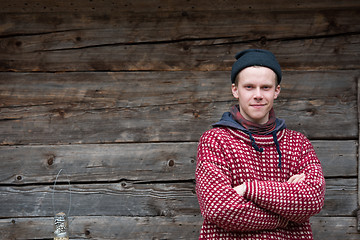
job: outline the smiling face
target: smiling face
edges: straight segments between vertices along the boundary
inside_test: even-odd
[[[237,84],[232,84],[232,92],[234,97],[238,99],[239,103],[240,112],[244,118],[255,123],[261,124],[265,124],[269,118],[269,113],[273,106],[273,102],[278,96],[280,92],[280,85],[277,85],[276,80],[276,75],[270,68],[264,67],[255,66],[253,67],[248,67],[244,69],[238,74],[237,79]]]

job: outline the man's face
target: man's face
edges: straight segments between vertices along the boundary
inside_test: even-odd
[[[239,104],[240,112],[244,118],[250,121],[260,124],[264,124],[268,121],[269,117],[269,112],[273,106],[274,98],[275,100],[280,92],[280,85],[276,85],[276,75],[270,68],[264,67],[260,67],[257,66],[253,67],[248,67],[242,70],[237,76],[238,84],[232,84],[232,90],[233,96],[239,100]]]

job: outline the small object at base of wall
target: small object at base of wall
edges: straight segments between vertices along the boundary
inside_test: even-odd
[[[54,233],[54,240],[69,240],[68,227],[68,219],[65,213],[63,212],[59,212],[61,213],[57,213],[54,218],[54,226],[55,228]]]

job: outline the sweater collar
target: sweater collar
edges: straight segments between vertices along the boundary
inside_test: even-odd
[[[268,135],[258,135],[252,134],[250,133],[252,137],[258,146],[262,146],[273,145],[274,143],[274,137],[272,134]],[[250,137],[249,136],[249,132],[247,132],[229,127],[227,128],[230,133],[237,138],[238,138],[249,144],[251,144],[252,141]],[[285,131],[277,131],[276,133],[276,137],[278,141],[281,141],[285,134]]]
[[[278,166],[281,171],[282,165],[282,153],[280,149],[279,141],[284,137],[285,133],[286,132],[282,130],[277,132],[273,131],[271,135],[254,135],[250,132],[246,132],[237,130],[236,129],[228,128],[231,133],[235,136],[241,139],[245,142],[250,143],[255,150],[262,153],[264,150],[262,146],[275,144],[277,152],[279,157]]]
[[[248,134],[250,131],[247,129],[233,118],[232,114],[229,112],[225,112],[222,116],[220,120],[212,125],[214,127],[229,127],[237,129],[242,131]],[[277,132],[281,130],[286,128],[285,120],[277,118],[275,120],[275,127],[272,131],[264,135],[272,135],[272,132]],[[252,132],[251,132],[251,134],[257,134]]]
[[[235,120],[248,130],[250,132],[254,134],[258,134],[265,135],[269,134],[275,129],[276,125],[276,119],[274,111],[272,107],[269,113],[269,117],[268,121],[264,124],[261,124],[255,123],[244,118],[243,116],[240,112],[239,105],[235,105],[230,108],[230,112],[234,120]]]
[[[213,123],[213,127],[226,127],[236,136],[242,139],[246,142],[250,142],[252,146],[255,150],[259,152],[263,152],[262,145],[268,145],[275,144],[279,157],[279,162],[278,166],[281,170],[282,164],[282,154],[280,148],[279,142],[285,134],[285,131],[280,131],[286,128],[285,121],[281,119],[275,118],[275,127],[272,131],[268,132],[264,135],[257,135],[247,129],[233,118],[232,114],[229,112],[225,112],[222,117],[220,121],[214,124]]]

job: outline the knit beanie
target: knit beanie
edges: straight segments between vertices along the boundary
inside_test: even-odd
[[[233,64],[231,74],[231,79],[232,83],[235,83],[236,76],[237,76],[239,72],[245,68],[252,66],[260,66],[267,67],[273,70],[277,76],[277,81],[279,85],[282,77],[281,68],[273,53],[269,51],[261,49],[249,49],[240,52],[235,55],[235,58],[238,60]]]

